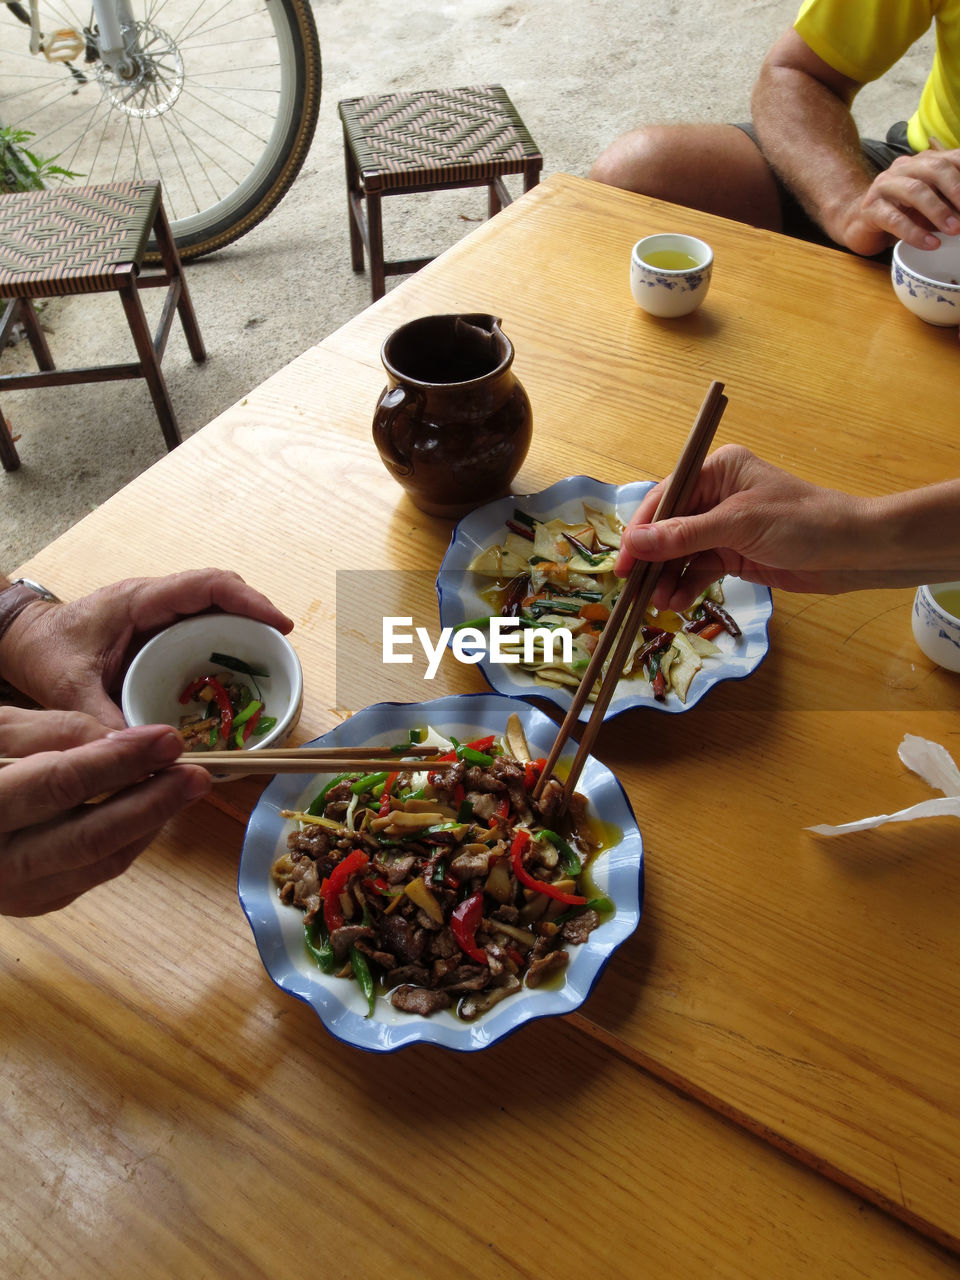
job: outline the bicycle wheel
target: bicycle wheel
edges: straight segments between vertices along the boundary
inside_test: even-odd
[[[200,257],[236,240],[268,215],[292,184],[309,150],[320,106],[321,64],[316,26],[308,0],[143,0],[130,4],[135,23],[123,32],[136,74],[124,81],[101,63],[90,4],[40,0],[40,26],[46,41],[70,60],[57,61],[29,51],[31,28],[22,21],[26,6],[0,3],[0,124],[30,132],[29,151],[72,172],[71,182],[88,184],[138,178],[160,178],[175,240],[184,259]]]

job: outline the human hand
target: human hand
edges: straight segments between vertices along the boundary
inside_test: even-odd
[[[710,584],[727,573],[755,583],[792,591],[836,593],[857,587],[856,519],[864,500],[814,486],[758,458],[743,446],[725,445],[706,459],[686,516],[669,518],[649,525],[666,482],[662,482],[647,494],[626,527],[615,571],[625,577],[636,560],[666,562],[652,601],[659,608],[685,609]]]
[[[287,634],[294,623],[233,572],[209,569],[182,572],[164,577],[129,579],[103,588],[74,602],[51,604],[39,600],[19,614],[0,641],[0,670],[7,682],[44,707],[84,711],[107,726],[121,728],[125,721],[115,700],[126,664],[152,633],[181,619],[213,608],[258,619]]]
[[[934,231],[950,235],[960,234],[960,150],[931,150],[911,156],[898,157],[887,170],[880,173],[862,195],[844,211],[837,239],[854,252],[867,256],[878,253],[900,239],[920,249],[934,249],[940,242]]]
[[[124,872],[171,816],[209,791],[213,781],[202,766],[173,763],[183,750],[179,735],[169,726],[141,726],[113,732],[86,715],[74,712],[34,711],[0,707],[0,755],[24,757],[0,769],[0,913],[25,917],[62,908],[89,889]],[[108,798],[96,804],[84,803],[109,792]]]

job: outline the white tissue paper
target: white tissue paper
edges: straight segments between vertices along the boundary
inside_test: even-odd
[[[889,823],[939,816],[952,816],[960,818],[960,771],[953,759],[943,746],[918,736],[907,734],[898,750],[899,759],[933,788],[943,793],[943,798],[931,799],[891,814],[883,814],[835,826],[823,824],[805,828],[815,834],[829,837],[871,829]]]

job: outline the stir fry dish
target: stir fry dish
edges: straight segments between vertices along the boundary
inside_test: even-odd
[[[180,720],[180,730],[187,752],[199,752],[211,750],[242,750],[251,738],[263,736],[276,725],[276,717],[265,715],[265,706],[257,680],[267,678],[270,673],[261,667],[255,667],[231,655],[212,653],[209,660],[217,669],[194,678],[179,694],[181,706],[195,708],[182,713]]]
[[[599,824],[587,815],[585,797],[575,793],[568,807],[561,783],[550,777],[537,800],[531,795],[546,761],[531,759],[519,718],[511,716],[505,734],[462,743],[428,729],[411,731],[411,740],[439,746],[451,768],[413,773],[344,774],[330,779],[305,811],[282,811],[298,824],[271,870],[282,902],[303,910],[306,947],[323,972],[359,982],[372,1015],[379,997],[400,1011],[427,1016],[445,1008],[470,1021],[522,988],[559,980],[570,959],[566,946],[581,944],[615,906],[604,896],[591,896],[587,865],[605,843]],[[401,756],[409,742],[389,748]]]
[[[614,572],[624,526],[616,514],[583,505],[584,521],[570,524],[560,519],[540,521],[516,509],[504,542],[485,549],[472,560],[469,570],[493,582],[479,592],[500,617],[518,617],[521,628],[569,629],[572,636],[572,660],[562,661],[559,646],[548,652],[541,637],[536,637],[531,653],[521,655],[520,668],[529,671],[537,682],[555,687],[578,686],[624,583]],[[654,698],[663,702],[671,690],[684,704],[691,682],[706,661],[723,653],[714,641],[723,631],[739,639],[741,630],[725,608],[721,582],[713,583],[684,614],[650,608],[623,667],[623,679],[641,679],[651,684]],[[477,627],[490,619],[479,617],[461,625]]]

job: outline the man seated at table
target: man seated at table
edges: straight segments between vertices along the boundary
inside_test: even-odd
[[[589,175],[596,180],[761,227],[843,247],[865,256],[880,254],[900,238],[919,248],[936,248],[935,229],[950,235],[960,234],[960,0],[805,0],[794,24],[773,46],[763,63],[751,96],[752,125],[650,125],[621,136],[599,157]],[[936,49],[933,65],[912,118],[892,126],[884,142],[861,139],[851,111],[854,98],[864,84],[881,77],[935,21]]]
[[[124,872],[170,818],[211,789],[210,772],[198,765],[180,762],[184,742],[170,725],[127,726],[115,700],[126,663],[151,634],[183,617],[216,609],[258,619],[287,633],[294,623],[234,573],[214,569],[187,571],[158,578],[127,579],[70,602],[61,602],[38,584],[0,577],[0,757],[17,758],[0,769],[0,915],[35,915],[63,907],[84,892]],[[40,709],[4,705],[3,683]],[[87,803],[110,793],[104,803]]]

